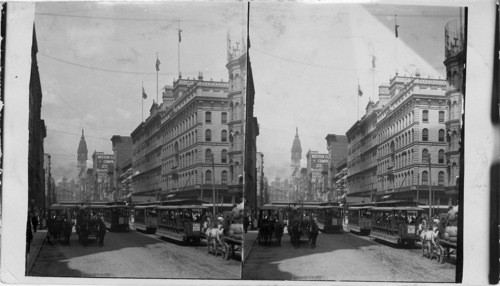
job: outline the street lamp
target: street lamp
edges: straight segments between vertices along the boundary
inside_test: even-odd
[[[213,214],[214,220],[213,219],[214,223],[216,219],[216,205],[215,188],[215,177],[214,164],[215,160],[213,152],[211,155],[212,167],[212,179],[213,197]]]

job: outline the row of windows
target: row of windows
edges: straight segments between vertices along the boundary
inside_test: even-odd
[[[205,114],[205,123],[211,124],[212,122],[212,112],[208,111]],[[221,124],[227,124],[227,114],[226,112],[222,112],[221,115]]]
[[[165,143],[173,139],[193,126],[197,123],[197,115],[198,114],[194,113],[192,115],[185,119],[169,130],[163,135],[163,143]]]
[[[427,128],[423,128],[425,129],[422,129],[422,141],[429,141],[429,130]],[[445,140],[445,131],[442,129],[441,128],[438,132],[438,141],[440,142],[444,142]]]

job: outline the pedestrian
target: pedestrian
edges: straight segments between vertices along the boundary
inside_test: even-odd
[[[72,221],[69,219],[65,217],[64,216],[63,228],[65,243],[66,245],[70,245],[70,237],[72,233],[73,225]]]
[[[248,227],[250,223],[250,219],[248,215],[249,214],[245,214],[243,218],[243,222],[244,232],[247,233]]]
[[[102,247],[104,244],[104,239],[106,232],[106,227],[104,223],[103,219],[102,217],[98,219],[98,226],[97,224],[98,232],[98,241],[99,247]]]
[[[37,228],[38,224],[38,219],[36,214],[34,214],[31,219],[31,222],[33,227],[33,231],[36,233]]]
[[[315,217],[310,220],[309,233],[309,239],[311,248],[315,248],[316,246],[316,242],[319,231],[319,228],[317,224],[317,220],[316,217]]]

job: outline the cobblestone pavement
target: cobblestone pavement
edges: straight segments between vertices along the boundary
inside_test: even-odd
[[[242,272],[242,279],[283,280],[324,280],[347,281],[386,281],[441,282],[454,282],[456,266],[453,255],[450,262],[441,264],[434,260],[422,257],[421,249],[417,246],[411,249],[403,249],[362,236],[345,232],[341,234],[319,234],[316,249],[311,249],[303,237],[301,247],[295,249],[290,242],[289,236],[285,234],[282,241],[282,246],[272,246],[260,245],[257,241],[245,259]]]
[[[161,239],[155,235],[146,235],[132,230],[128,232],[107,232],[104,247],[99,247],[96,241],[91,241],[87,247],[83,247],[78,241],[77,235],[73,233],[71,237],[70,246],[59,243],[52,245],[46,242],[43,246],[30,273],[31,276],[70,277],[109,277],[132,278],[188,278],[223,279],[241,279],[241,264],[239,255],[236,259],[225,260],[220,256],[216,257],[212,254],[208,254],[206,246],[202,244],[194,245],[189,245]]]

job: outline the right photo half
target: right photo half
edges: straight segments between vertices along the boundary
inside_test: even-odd
[[[390,5],[275,3],[250,3],[249,12],[249,26],[246,139],[245,187],[244,254],[242,260],[242,279],[253,280],[361,281],[447,283],[460,282],[462,278],[463,158],[463,131],[467,29],[467,7],[457,7]]]

